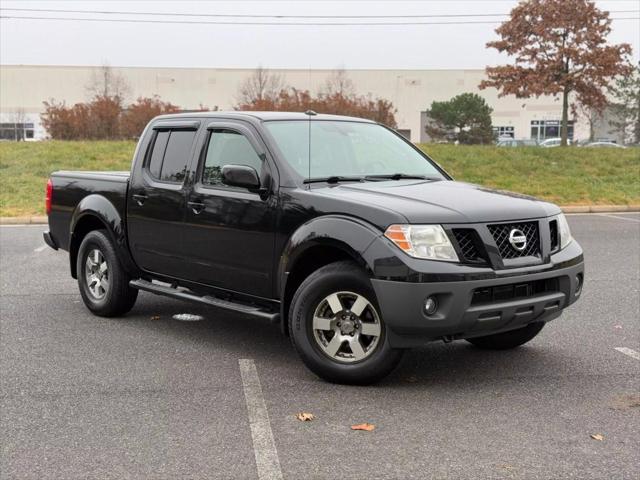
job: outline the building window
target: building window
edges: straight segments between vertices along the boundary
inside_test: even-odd
[[[551,138],[559,138],[561,133],[561,121],[555,120],[535,120],[531,122],[531,139],[537,140],[539,142]],[[568,123],[568,139],[573,141],[574,129],[574,121],[570,120]]]
[[[514,128],[513,126],[494,126],[493,129],[494,137],[499,138],[504,138],[508,137],[510,138],[514,138],[515,133]]]
[[[22,141],[26,139],[34,139],[34,123],[0,123],[0,140],[15,141]]]

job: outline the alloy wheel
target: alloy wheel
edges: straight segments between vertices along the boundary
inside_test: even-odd
[[[85,280],[88,290],[94,299],[101,300],[106,296],[110,284],[108,263],[100,250],[96,249],[92,249],[87,256],[85,264]]]
[[[314,312],[312,329],[314,338],[317,345],[322,352],[333,360],[343,363],[352,363],[361,361],[370,356],[376,349],[380,343],[382,328],[380,316],[371,302],[361,294],[347,291],[339,291],[326,296],[319,304]]]

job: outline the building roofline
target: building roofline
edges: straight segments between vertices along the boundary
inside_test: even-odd
[[[162,70],[201,70],[239,72],[255,70],[258,67],[226,67],[204,66],[144,66],[122,65],[107,65],[111,68],[118,69]],[[431,71],[446,72],[484,72],[483,68],[461,68],[457,69],[443,68],[355,68],[344,68],[349,72],[375,72],[373,71],[387,72],[391,71],[398,72],[427,72]],[[10,67],[15,68],[59,68],[76,69],[99,68],[104,67],[104,65],[80,65],[58,64],[0,64],[0,68]],[[306,73],[311,72],[334,72],[337,68],[299,68],[277,67],[264,67],[269,70],[274,71],[285,71]]]

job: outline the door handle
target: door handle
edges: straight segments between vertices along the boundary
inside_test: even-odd
[[[195,215],[200,214],[205,208],[205,204],[200,202],[194,202],[191,201],[187,202],[188,205],[192,210]]]
[[[148,197],[144,194],[133,194],[132,196],[133,198],[139,206],[142,206]]]

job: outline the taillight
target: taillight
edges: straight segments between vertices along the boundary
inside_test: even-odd
[[[47,215],[49,215],[51,211],[52,202],[53,186],[51,179],[48,179],[46,186],[45,203],[45,210]]]

